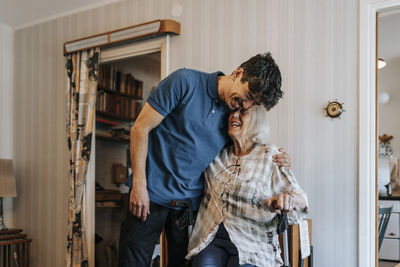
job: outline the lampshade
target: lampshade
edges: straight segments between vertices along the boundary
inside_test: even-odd
[[[386,66],[386,64],[385,60],[381,59],[383,58],[378,58],[378,69],[380,69]]]
[[[388,103],[390,99],[390,95],[386,92],[379,92],[378,97],[378,103],[382,104],[386,104]]]
[[[13,163],[11,159],[0,159],[0,197],[15,197],[17,196],[16,189],[15,176],[14,174]]]

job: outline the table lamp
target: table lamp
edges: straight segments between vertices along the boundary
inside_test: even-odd
[[[0,231],[4,231],[8,229],[7,228],[4,223],[3,214],[3,198],[8,197],[17,197],[16,190],[15,176],[14,174],[13,163],[11,159],[0,159]]]

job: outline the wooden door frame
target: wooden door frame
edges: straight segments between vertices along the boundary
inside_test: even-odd
[[[359,66],[358,102],[359,106],[358,115],[359,120],[358,129],[358,224],[358,266],[367,267],[371,267],[376,266],[378,261],[376,235],[377,205],[378,197],[376,191],[376,156],[377,132],[376,128],[377,122],[376,111],[377,95],[376,80],[377,58],[376,48],[377,36],[376,29],[377,17],[377,13],[395,7],[400,6],[400,0],[360,0],[359,5]]]
[[[161,52],[161,71],[160,80],[168,76],[170,69],[170,62],[169,58],[170,50],[170,35],[163,36],[165,37],[138,42],[137,42],[126,45],[116,46],[112,48],[101,49],[99,63],[104,63],[152,53],[157,52]],[[89,163],[88,171],[87,175],[83,205],[85,205],[85,211],[83,222],[86,226],[86,233],[88,249],[89,266],[94,266],[95,254],[95,172],[96,138],[92,138],[92,144],[91,159]],[[164,263],[163,253],[161,253],[161,260]],[[162,252],[164,248],[163,244],[161,244],[161,252]],[[95,127],[94,125],[93,134],[95,131]]]

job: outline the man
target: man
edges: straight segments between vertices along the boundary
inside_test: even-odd
[[[220,72],[209,74],[193,70],[185,69],[177,70],[162,81],[149,97],[131,130],[130,141],[130,152],[133,174],[130,196],[130,211],[121,226],[119,263],[121,267],[142,266],[149,266],[154,248],[164,226],[168,243],[168,258],[169,266],[185,266],[184,258],[187,252],[188,236],[187,229],[180,229],[176,223],[186,211],[172,206],[171,202],[175,200],[190,200],[194,211],[198,209],[203,193],[203,185],[202,172],[212,161],[229,140],[227,133],[227,117],[229,110],[246,109],[255,104],[264,106],[269,110],[275,105],[283,94],[281,90],[281,74],[270,53],[255,55],[227,76]],[[280,164],[288,167],[290,163],[287,154],[274,155]]]

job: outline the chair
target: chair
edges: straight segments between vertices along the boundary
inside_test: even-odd
[[[378,251],[379,251],[383,242],[383,241],[388,224],[391,215],[392,209],[394,207],[388,207],[382,208],[384,207],[379,207],[379,223],[378,227],[379,239],[379,244]]]

